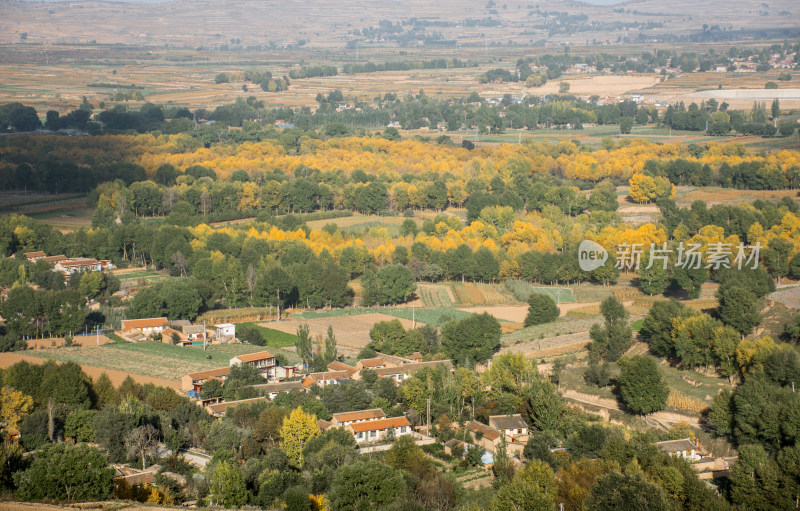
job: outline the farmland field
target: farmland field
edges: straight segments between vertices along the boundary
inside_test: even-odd
[[[60,361],[71,361],[84,365],[116,370],[166,380],[179,381],[182,376],[189,372],[199,371],[228,365],[230,358],[238,354],[262,351],[262,347],[244,344],[210,345],[205,351],[200,347],[188,347],[184,348],[156,342],[119,343],[96,346],[36,350],[29,352],[30,356],[45,359],[51,358]]]
[[[386,314],[369,313],[363,314],[326,316],[322,315],[285,320],[278,322],[262,323],[258,325],[289,334],[295,334],[300,325],[307,324],[312,339],[324,338],[327,334],[328,326],[332,327],[337,340],[337,345],[341,348],[357,351],[366,346],[370,341],[369,332],[375,323],[382,321],[388,321],[399,319],[405,329],[411,328],[413,321],[403,318],[396,318]]]
[[[449,307],[453,305],[453,296],[449,287],[445,285],[418,283],[416,293],[419,298],[420,304],[425,307]]]

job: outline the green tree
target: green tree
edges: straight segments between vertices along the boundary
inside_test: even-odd
[[[623,509],[631,511],[665,511],[670,508],[665,495],[661,488],[647,481],[642,474],[624,475],[617,472],[612,472],[604,476],[601,476],[593,486],[584,504],[587,510],[608,511]]]
[[[542,461],[535,460],[530,462],[520,471],[516,475],[511,483],[501,486],[490,506],[490,511],[549,511],[555,508],[554,498],[555,494],[555,478],[551,468]]]
[[[296,334],[297,338],[295,341],[296,352],[306,366],[309,367],[313,359],[313,345],[308,324],[303,324],[298,326]]]
[[[15,475],[15,483],[18,489],[14,497],[24,500],[34,501],[49,500],[64,502],[75,502],[107,500],[112,494],[114,470],[108,466],[107,458],[97,449],[84,444],[72,445],[60,443],[47,445],[35,454],[33,461],[28,469]]]
[[[337,341],[333,329],[331,325],[329,325],[326,337],[324,341],[324,345],[323,356],[326,366],[337,359]]]
[[[760,315],[756,304],[757,298],[750,290],[738,286],[734,286],[723,289],[718,297],[719,301],[718,313],[721,320],[726,324],[731,326],[743,335],[750,333],[755,326],[760,322]]]
[[[403,265],[396,264],[394,265],[386,265],[379,269],[376,276],[378,289],[378,303],[381,305],[405,303],[416,289],[416,285],[411,270]]]
[[[223,461],[215,466],[209,484],[210,500],[214,503],[222,506],[226,508],[241,507],[247,503],[248,494],[245,479],[243,473],[231,462],[227,461]]]
[[[637,283],[641,291],[651,296],[661,294],[666,289],[672,278],[670,271],[661,264],[656,263],[648,268],[643,266],[638,272],[639,276]],[[647,255],[643,259],[648,260]]]
[[[500,324],[497,319],[487,313],[475,314],[463,319],[450,321],[442,327],[442,348],[446,356],[455,362],[461,362],[470,361],[482,363],[491,357],[495,350],[499,348],[501,332]]]
[[[354,463],[340,468],[333,480],[328,496],[332,511],[347,511],[357,509],[384,509],[395,503],[404,502],[408,492],[408,488],[402,472],[376,460],[369,460]]]
[[[64,436],[72,438],[77,442],[94,442],[94,418],[97,412],[93,410],[76,410],[67,414],[64,427]]]
[[[559,317],[559,310],[554,300],[548,295],[537,293],[532,293],[528,300],[528,312],[524,321],[525,327],[547,323],[554,321]]]
[[[643,356],[625,357],[619,359],[620,374],[618,378],[618,385],[621,398],[626,407],[636,414],[646,415],[664,409],[669,393],[669,389],[653,357]]]

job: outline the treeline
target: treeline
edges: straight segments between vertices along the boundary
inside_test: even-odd
[[[374,62],[345,64],[342,67],[342,71],[346,74],[369,73],[383,71],[397,71],[421,69],[452,69],[470,67],[476,67],[478,62],[472,61],[463,61],[454,57],[453,59],[439,59],[412,61],[413,60],[393,61],[389,61],[381,63],[372,63]]]
[[[317,66],[303,66],[298,69],[292,69],[289,73],[289,77],[293,79],[310,78],[315,77],[336,76],[338,73],[336,66],[327,66],[319,65]]]

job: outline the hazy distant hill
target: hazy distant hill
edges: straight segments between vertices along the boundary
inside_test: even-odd
[[[558,44],[562,42],[616,42],[618,38],[659,37],[702,33],[704,25],[720,34],[730,30],[753,30],[799,28],[800,5],[794,0],[760,2],[739,0],[642,0],[613,5],[593,5],[577,2],[532,2],[496,0],[317,0],[194,0],[118,2],[77,1],[44,3],[0,0],[0,42],[84,42],[191,46],[216,46],[233,43],[249,46],[277,46],[342,47],[346,45],[427,46],[534,44]],[[614,0],[591,0],[591,4],[610,4]]]

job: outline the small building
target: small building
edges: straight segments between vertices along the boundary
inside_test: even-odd
[[[294,366],[276,366],[275,371],[275,378],[280,379],[287,379],[295,377],[297,374],[298,367]]]
[[[230,371],[230,367],[228,366],[188,374],[183,377],[181,381],[181,388],[187,391],[191,391],[200,392],[205,382],[211,379],[216,379],[223,381],[226,379]]]
[[[359,371],[366,369],[374,370],[386,367],[388,365],[384,361],[379,358],[373,358],[360,360],[356,363],[356,369]]]
[[[303,391],[307,390],[300,381],[295,381],[291,382],[275,382],[262,384],[252,385],[252,388],[259,392],[263,392],[265,397],[270,400],[274,399],[279,393],[287,393],[296,390]]]
[[[236,328],[234,324],[228,323],[221,324],[215,325],[216,329],[216,337],[222,342],[227,342],[236,338]]]
[[[160,318],[149,318],[126,320],[121,320],[121,330],[125,331],[133,329],[136,329],[142,332],[146,336],[162,333],[170,324],[166,318],[162,317]]]
[[[346,428],[354,435],[357,444],[369,442],[376,442],[384,440],[389,436],[391,431],[395,437],[411,434],[411,425],[406,417],[401,417],[387,418],[349,424]]]
[[[699,461],[704,455],[694,441],[690,438],[682,438],[684,439],[671,440],[658,442],[655,444],[658,448],[672,456],[680,457],[685,459],[688,461]]]
[[[528,427],[524,420],[522,419],[521,414],[515,414],[511,415],[503,415],[489,416],[489,426],[495,429],[505,435],[507,442],[511,443],[514,442],[517,437],[526,436],[528,433]]]
[[[328,370],[333,371],[345,371],[349,373],[352,378],[358,371],[358,368],[343,363],[338,361],[334,361],[327,365]]]
[[[331,424],[336,427],[344,427],[354,423],[377,420],[386,418],[386,415],[380,407],[375,409],[371,409],[359,411],[345,412],[332,414]]]
[[[397,384],[409,378],[415,371],[418,371],[428,367],[443,366],[450,371],[454,370],[451,360],[439,360],[437,361],[410,363],[399,366],[375,369],[375,373],[380,377],[385,378],[392,378]]]
[[[331,385],[340,383],[341,381],[351,379],[350,374],[346,371],[329,371],[325,372],[321,372],[311,373],[303,380],[302,384],[308,388],[315,384],[324,387]]]
[[[202,325],[193,325],[189,324],[191,325],[183,326],[181,329],[188,339],[192,341],[202,341],[206,339],[206,328]]]
[[[219,403],[207,405],[205,408],[207,412],[215,417],[220,417],[224,416],[228,408],[232,408],[242,404],[252,404],[261,401],[266,401],[266,397],[259,397],[233,401],[224,401]]]
[[[274,355],[267,351],[248,354],[238,355],[230,359],[230,366],[242,364],[249,364],[259,369],[264,377],[269,378],[274,378],[275,376],[277,363]]]
[[[166,327],[161,333],[162,337],[162,343],[173,344],[181,346],[190,346],[191,342],[186,335],[170,327]]]
[[[47,253],[40,251],[34,251],[36,252],[32,252],[24,253],[24,255],[28,261],[33,262],[40,259],[47,257]]]
[[[101,271],[102,267],[101,262],[95,259],[83,258],[77,258],[75,259],[67,259],[56,262],[54,266],[54,269],[61,272],[66,275],[73,275],[71,274],[87,271]]]
[[[475,445],[478,445],[486,450],[494,453],[500,444],[502,437],[501,433],[497,430],[487,425],[473,419],[468,425],[469,429],[473,436]]]

